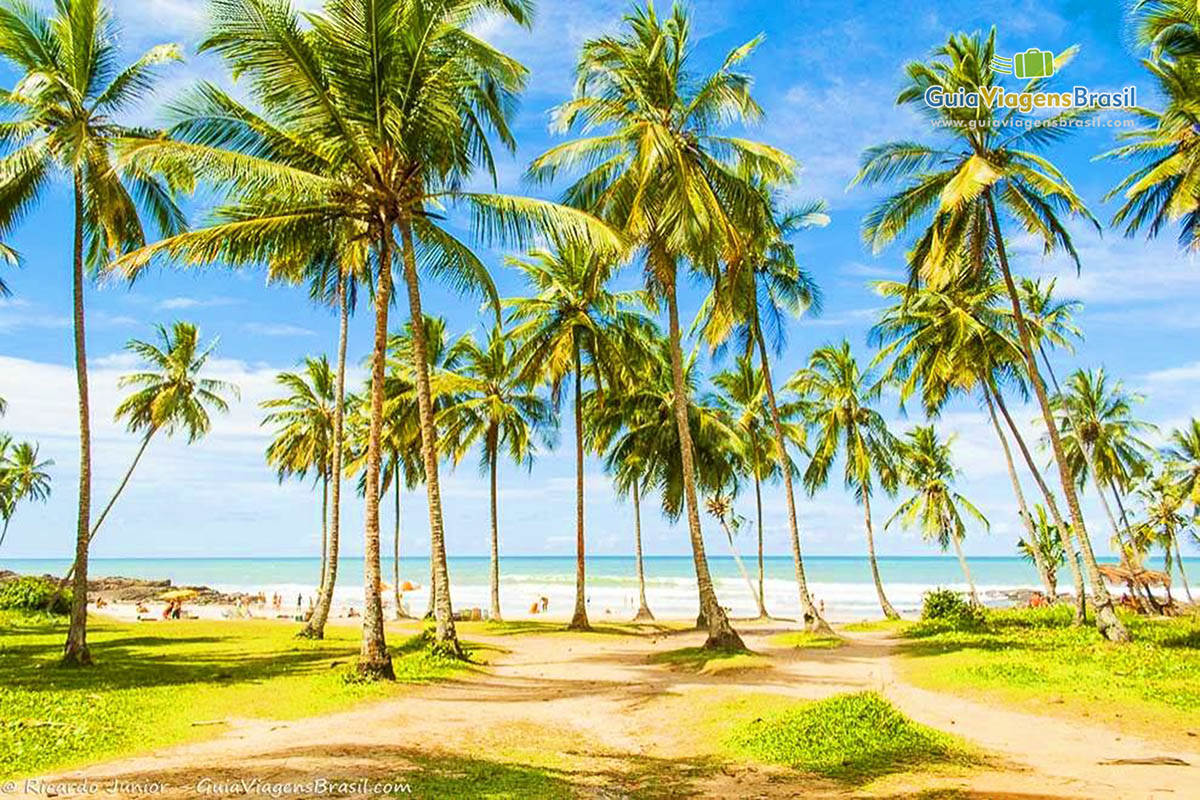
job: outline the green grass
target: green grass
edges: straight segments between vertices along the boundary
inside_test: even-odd
[[[983,697],[1044,713],[1086,717],[1148,735],[1170,738],[1200,729],[1200,617],[1150,620],[1132,616],[1124,616],[1134,641],[1121,646],[1103,641],[1093,626],[1071,627],[1071,610],[1062,606],[1048,609],[989,611],[986,626],[975,630],[959,630],[947,623],[921,622],[908,629],[901,650],[904,673],[911,682],[927,688]]]
[[[914,621],[901,619],[897,620],[880,619],[850,623],[840,627],[847,632],[891,632],[902,633],[914,625]]]
[[[767,641],[770,646],[784,648],[815,649],[836,649],[845,645],[845,640],[840,637],[816,634],[804,631],[780,634],[772,637]]]
[[[881,776],[936,764],[957,763],[966,764],[975,760],[968,748],[954,737],[915,723],[874,692],[841,695],[769,714],[735,728],[726,741],[733,751],[757,760],[789,766],[802,771],[852,783],[864,783]]]
[[[665,665],[675,669],[710,675],[736,671],[769,668],[771,664],[768,658],[750,651],[731,649],[708,649],[701,647],[688,647],[652,654],[649,658],[650,663]]]
[[[61,620],[0,612],[0,777],[25,775],[137,752],[218,733],[225,725],[195,725],[238,718],[291,719],[339,710],[360,701],[388,696],[398,692],[394,684],[346,681],[358,651],[359,633],[354,628],[329,626],[324,641],[295,640],[296,625],[268,621],[183,621],[128,624],[95,619],[89,625],[89,642],[96,665],[91,668],[63,668],[57,665],[66,628]],[[416,636],[391,647],[398,682],[411,683],[443,679],[464,668],[463,664],[430,655]]]

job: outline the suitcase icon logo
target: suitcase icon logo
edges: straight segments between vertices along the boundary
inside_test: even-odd
[[[1017,53],[1013,58],[1006,58],[1002,56],[993,56],[990,65],[992,72],[1015,75],[1018,79],[1028,80],[1052,77],[1054,73],[1054,57],[1052,52],[1031,48],[1023,53]]]

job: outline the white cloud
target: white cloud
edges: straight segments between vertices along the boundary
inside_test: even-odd
[[[316,335],[315,331],[301,326],[283,323],[244,323],[241,329],[247,333],[260,336],[280,337],[312,336]]]
[[[155,307],[160,310],[181,310],[199,308],[223,307],[241,304],[244,301],[234,298],[222,297],[200,298],[180,296],[162,300]]]

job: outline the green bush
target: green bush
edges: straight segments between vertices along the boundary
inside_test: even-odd
[[[983,609],[970,603],[958,592],[945,588],[939,588],[925,593],[923,601],[922,622],[943,622],[959,628],[982,628],[987,622],[986,613]]]
[[[49,579],[31,576],[23,576],[0,584],[0,610],[29,611],[42,611],[54,614],[64,615],[69,613],[73,594],[68,587],[59,592],[57,583]]]

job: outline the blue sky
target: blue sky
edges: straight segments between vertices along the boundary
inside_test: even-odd
[[[747,64],[767,119],[753,135],[789,151],[805,165],[795,197],[826,197],[833,223],[798,240],[800,253],[827,293],[824,316],[794,323],[778,375],[790,375],[816,346],[845,337],[867,358],[866,333],[879,303],[866,282],[901,275],[902,246],[875,256],[861,245],[858,222],[877,194],[847,187],[863,147],[889,139],[933,136],[917,115],[893,105],[905,61],[923,56],[951,32],[997,26],[1001,53],[1082,45],[1069,79],[1099,89],[1137,85],[1142,102],[1153,99],[1117,4],[1072,0],[883,3],[860,0],[759,1],[699,0],[693,4],[699,63],[715,67],[727,50],[762,32],[767,40]],[[241,385],[243,400],[197,445],[156,440],[93,550],[97,556],[309,555],[319,540],[316,499],[307,484],[278,484],[262,459],[267,439],[256,404],[273,393],[273,376],[307,354],[333,351],[336,321],[295,289],[266,287],[261,270],[192,272],[154,271],[131,286],[114,283],[88,289],[89,337],[94,395],[96,503],[104,502],[133,454],[135,441],[110,421],[119,396],[115,379],[132,366],[121,347],[131,337],[148,338],[153,324],[186,318],[221,340],[213,374]],[[1060,292],[1086,302],[1081,321],[1087,336],[1074,357],[1060,357],[1060,370],[1102,364],[1148,398],[1138,411],[1167,430],[1199,412],[1200,358],[1196,351],[1200,268],[1176,249],[1172,235],[1150,243],[1078,226],[1082,274],[1017,240],[1013,266],[1028,275],[1060,275]],[[69,213],[63,185],[58,185],[10,241],[26,258],[24,269],[5,274],[14,296],[0,302],[0,392],[11,404],[3,429],[41,442],[44,454],[54,459],[54,496],[46,506],[23,507],[14,518],[4,557],[67,557],[73,545],[76,448],[73,376],[70,370]],[[533,71],[516,124],[519,152],[499,165],[501,191],[528,191],[519,180],[525,164],[551,143],[546,112],[569,95],[574,55],[585,38],[616,29],[628,3],[609,0],[542,1],[533,32],[496,24],[480,32],[522,60]],[[562,447],[541,456],[531,472],[502,465],[500,506],[503,551],[510,554],[568,554],[573,542],[573,456]],[[955,435],[963,489],[993,521],[992,533],[972,532],[970,554],[1011,555],[1018,525],[1004,466],[985,418],[974,404],[964,401],[948,410],[939,426]],[[157,105],[201,76],[229,83],[218,63],[193,51],[204,24],[204,5],[196,0],[114,0],[128,55],[168,40],[185,44],[189,60],[170,69],[155,101],[140,113],[153,121]],[[470,458],[455,472],[443,470],[449,551],[454,556],[486,553],[487,487]],[[806,549],[819,555],[862,551],[862,516],[850,497],[835,485],[800,506]],[[1050,153],[1102,221],[1114,211],[1100,199],[1121,177],[1122,165],[1092,161],[1112,144],[1113,130],[1084,130]],[[631,508],[613,495],[597,462],[588,462],[589,548],[600,555],[630,552]],[[455,333],[478,325],[478,303],[426,285],[426,308],[447,316]],[[652,513],[646,520],[646,550],[654,554],[687,554],[686,534]],[[421,491],[404,496],[408,554],[426,553],[424,495]],[[767,488],[767,552],[788,553],[782,491]],[[898,527],[877,537],[883,554],[925,554],[930,548]],[[521,279],[502,265],[503,252],[485,251],[503,296],[522,293]],[[361,505],[353,500],[345,511],[346,553],[361,553]],[[371,319],[362,313],[352,321],[351,357],[357,361],[368,351]],[[1088,503],[1096,545],[1107,550],[1099,512]],[[701,291],[693,286],[686,293],[684,315],[694,313]],[[899,428],[917,422],[886,409]],[[876,511],[882,521],[893,505],[882,500]],[[1032,420],[1033,408],[1022,407],[1019,418]]]

